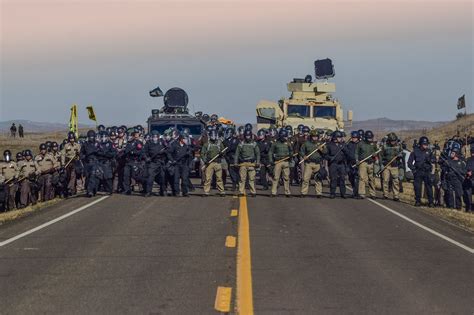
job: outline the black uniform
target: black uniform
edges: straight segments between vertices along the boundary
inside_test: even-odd
[[[450,158],[449,159],[445,159],[441,165],[444,173],[444,178],[446,182],[446,200],[448,208],[455,208],[459,210],[462,208],[462,203],[461,203],[463,191],[463,183],[465,178],[466,172],[466,164],[462,159],[454,160]]]
[[[467,212],[472,211],[474,211],[474,207],[472,203],[472,196],[474,185],[474,157],[472,156],[466,160],[466,171],[471,173],[470,174],[472,175],[468,175],[465,179],[463,185],[463,197],[465,205],[465,208]]]
[[[356,153],[357,143],[352,141],[351,141],[346,145],[346,152],[347,168],[349,181],[351,185],[353,193],[353,196],[356,197],[360,194],[358,194],[359,181],[358,168],[356,167],[350,167],[353,165],[357,163],[355,155]]]
[[[331,197],[335,196],[337,186],[339,186],[340,193],[341,197],[345,197],[346,187],[345,188],[346,165],[347,155],[346,151],[345,144],[341,143],[331,142],[327,144],[327,154],[326,158],[328,161],[329,174],[330,182],[330,193]]]
[[[81,147],[80,158],[83,163],[85,169],[86,181],[85,185],[86,185],[87,194],[90,196],[96,194],[98,186],[100,173],[101,172],[98,160],[99,143],[95,142],[86,141]]]
[[[259,184],[263,186],[264,191],[269,189],[267,175],[269,173],[268,166],[270,162],[268,158],[269,153],[272,142],[267,138],[257,142],[260,152],[260,159],[261,165],[260,163],[259,178]]]
[[[159,185],[160,189],[160,195],[164,195],[166,189],[165,186],[165,166],[168,160],[170,160],[169,153],[165,144],[161,139],[157,143],[149,142],[145,143],[144,151],[146,156],[147,164],[147,172],[146,193],[151,194],[154,182],[156,181]]]
[[[414,151],[410,155],[408,163],[409,168],[413,171],[414,177],[415,200],[418,205],[421,201],[422,185],[424,183],[426,192],[428,199],[429,204],[432,205],[433,203],[433,194],[431,176],[432,167],[436,160],[434,155],[431,150],[428,149],[424,150],[419,147],[415,147]]]
[[[114,147],[112,142],[108,141],[107,142],[99,144],[98,153],[98,161],[102,172],[99,178],[99,184],[102,184],[104,189],[107,193],[112,194],[113,190],[113,169],[114,161],[117,155],[117,151]]]
[[[193,153],[192,148],[188,145],[180,141],[175,141],[171,147],[170,154],[171,161],[174,166],[174,177],[173,182],[174,188],[173,193],[177,195],[180,191],[180,179],[181,181],[181,191],[183,196],[187,196],[189,192],[189,188],[188,185],[189,181],[190,165],[190,161],[193,157]]]
[[[143,147],[143,143],[139,140],[135,139],[128,143],[123,152],[125,161],[123,180],[123,192],[126,194],[131,194],[131,178],[139,182],[143,182],[145,178],[145,171],[143,167],[142,161],[144,160]]]
[[[240,142],[240,140],[236,137],[234,136],[232,137],[224,140],[223,142],[224,146],[228,148],[226,151],[224,156],[228,166],[229,175],[232,183],[232,189],[235,191],[239,182],[239,177],[238,166],[233,165],[234,163],[234,159],[235,153]]]

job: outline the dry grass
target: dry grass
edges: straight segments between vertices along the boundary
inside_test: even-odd
[[[437,217],[461,227],[474,233],[474,214],[456,210],[452,209],[442,208],[438,208],[420,207],[421,210],[426,213]],[[414,192],[413,184],[405,182],[403,184],[403,193],[400,193],[400,200],[405,203],[410,204],[414,204],[415,197]],[[376,182],[377,189],[381,190],[380,180],[378,179]],[[428,201],[424,198],[422,198],[422,202],[427,203]]]
[[[14,156],[16,153],[23,150],[28,149],[32,150],[35,155],[39,150],[39,145],[47,141],[56,141],[59,145],[64,138],[66,134],[65,132],[53,132],[51,133],[32,133],[28,134],[23,138],[18,137],[14,138],[4,134],[0,135],[0,152],[3,153],[3,151],[7,149],[11,151]]]
[[[12,221],[26,216],[32,213],[40,210],[50,206],[59,202],[62,199],[56,198],[50,201],[40,202],[33,206],[29,206],[22,209],[9,211],[7,212],[0,213],[0,226],[10,221]]]
[[[434,128],[429,130],[418,130],[402,131],[398,133],[401,138],[407,142],[408,146],[412,144],[414,139],[418,139],[420,136],[424,135],[428,137],[433,144],[437,140],[441,145],[448,139],[456,135],[463,137],[467,135],[473,135],[474,118],[474,114],[470,114],[460,119],[450,122],[439,127]]]

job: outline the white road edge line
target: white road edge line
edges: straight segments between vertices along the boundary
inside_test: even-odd
[[[472,254],[474,254],[474,249],[467,246],[444,235],[415,221],[402,214],[401,214],[394,210],[374,200],[370,199],[365,199],[377,205],[390,212],[411,223],[426,231],[459,247],[463,249]]]
[[[60,221],[66,218],[86,209],[104,200],[110,196],[104,196],[100,198],[72,211],[52,220],[18,235],[4,241],[0,242],[0,247],[2,247],[15,241],[44,228]]]

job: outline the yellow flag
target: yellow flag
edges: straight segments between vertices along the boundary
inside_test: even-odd
[[[92,107],[91,105],[86,107],[88,112],[89,119],[94,121],[97,122],[95,114],[93,107],[93,105]]]
[[[70,120],[69,125],[69,130],[75,133],[76,137],[78,137],[78,121],[77,110],[77,106],[75,103],[71,108]]]

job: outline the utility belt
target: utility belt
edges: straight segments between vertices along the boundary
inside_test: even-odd
[[[248,159],[239,159],[239,162],[242,163],[255,163],[256,161],[256,159],[252,158]]]

